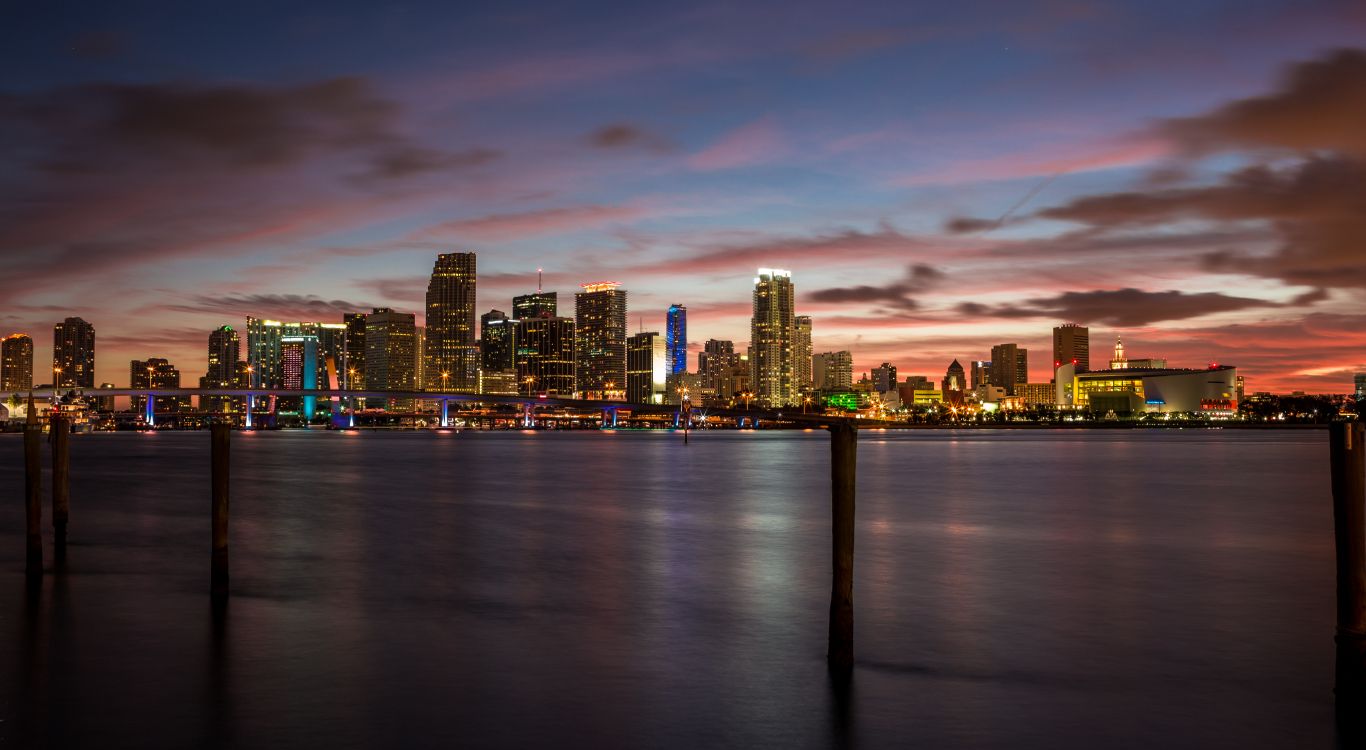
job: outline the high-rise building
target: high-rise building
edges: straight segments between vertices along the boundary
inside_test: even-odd
[[[482,370],[486,372],[498,372],[514,369],[513,344],[513,326],[505,312],[495,309],[481,315],[480,344]]]
[[[974,391],[983,386],[990,384],[991,376],[992,362],[984,360],[971,361],[970,384],[970,389]]]
[[[476,339],[476,257],[474,253],[443,253],[438,256],[430,279],[426,297],[425,340],[423,351],[423,378],[419,381],[425,390],[472,393],[477,391],[479,383],[479,351]]]
[[[519,320],[540,317],[554,317],[558,316],[557,307],[557,292],[544,292],[538,289],[536,293],[513,297],[513,318]]]
[[[1109,366],[1111,370],[1129,369],[1130,364],[1126,356],[1121,336],[1117,336]]]
[[[1053,328],[1053,368],[1055,369],[1063,364],[1076,364],[1076,372],[1084,372],[1089,370],[1089,328],[1075,323],[1066,323]]]
[[[1027,349],[1020,348],[1016,343],[1006,343],[997,345],[992,348],[991,370],[989,380],[990,385],[1004,388],[1007,395],[1015,395],[1015,385],[1028,382]]]
[[[316,335],[299,333],[283,335],[281,342],[281,388],[287,390],[315,390],[319,388],[319,341]],[[297,410],[306,419],[312,419],[316,408],[316,396],[305,396],[301,398],[290,398],[280,408],[285,411]]]
[[[666,325],[665,342],[668,354],[668,372],[673,375],[687,371],[687,340],[686,307],[678,304],[672,304],[668,309],[666,316]]]
[[[574,319],[559,317],[533,317],[515,320],[513,340],[519,392],[527,394],[541,393],[551,396],[571,397],[576,387],[576,325]]]
[[[1357,373],[1354,377],[1355,400],[1360,404],[1366,402],[1366,373]]]
[[[54,384],[61,388],[94,388],[95,349],[95,330],[91,324],[78,317],[69,317],[54,326],[53,363]]]
[[[218,389],[233,388],[243,385],[238,380],[240,352],[240,342],[238,334],[231,326],[223,325],[211,332],[208,337],[207,364],[205,374],[200,379],[200,388]],[[235,402],[241,400],[223,396],[200,396],[200,409],[207,412],[233,411]]]
[[[415,326],[414,331],[415,350],[414,377],[419,389],[423,388],[426,382],[426,329],[422,326]],[[437,373],[438,380],[449,382],[449,372],[446,372],[446,377],[440,377],[441,373]],[[442,390],[442,387],[435,390]]]
[[[31,390],[33,383],[33,340],[25,333],[14,333],[5,338],[0,344],[0,390],[5,394],[12,395],[17,392]]]
[[[655,332],[642,332],[630,336],[627,341],[627,364],[626,399],[633,403],[665,403],[667,377],[674,374],[669,371],[670,349],[665,338]]]
[[[365,338],[366,342],[366,389],[373,391],[416,391],[416,333],[415,316],[410,313],[398,313],[389,308],[376,308],[366,316]],[[388,399],[388,408],[399,410],[411,407],[411,400]]]
[[[247,321],[247,357],[249,377],[249,385],[251,389],[271,389],[280,387],[281,369],[280,365],[281,343],[283,335],[283,323],[279,321],[260,319],[248,316]]]
[[[352,390],[363,390],[365,386],[365,364],[366,342],[365,337],[366,313],[348,313],[343,316],[343,324],[346,329],[346,372],[345,387]]]
[[[130,360],[130,387],[135,389],[144,388],[152,390],[161,389],[177,389],[181,387],[181,372],[164,358],[150,358],[145,360]],[[156,413],[165,413],[189,410],[189,396],[154,396],[154,406]],[[142,412],[146,406],[146,397],[134,396],[132,400],[132,407],[135,412]]]
[[[803,393],[811,391],[813,387],[812,358],[813,353],[812,344],[812,317],[805,315],[796,315],[794,321],[793,360],[795,371],[795,387],[797,391]]]
[[[896,389],[898,383],[896,367],[887,362],[885,362],[872,370],[872,377],[875,391],[879,393],[886,393]]]
[[[952,405],[961,405],[964,400],[964,395],[967,388],[964,369],[956,358],[949,366],[941,383],[941,389],[944,401]]]
[[[577,343],[576,377],[578,390],[584,399],[619,399],[624,397],[626,378],[627,292],[616,282],[595,282],[581,285],[583,290],[575,294],[575,316]]]
[[[318,341],[318,347],[316,368],[317,372],[316,381],[318,389],[329,390],[346,388],[347,371],[350,370],[348,329],[345,323],[317,323],[309,330],[302,331],[303,335],[315,335]]]
[[[852,354],[848,351],[838,351],[814,354],[812,359],[813,381],[813,388],[818,391],[826,391],[830,392],[847,391],[852,388],[853,382]]]
[[[751,324],[750,362],[755,398],[759,405],[767,407],[781,407],[797,402],[795,370],[793,359],[794,319],[794,289],[790,272],[785,270],[760,268],[756,277],[753,293],[753,312]]]

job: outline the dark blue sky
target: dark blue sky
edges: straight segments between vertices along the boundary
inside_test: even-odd
[[[1081,3],[688,3],[334,4],[54,3],[12,7],[0,27],[0,142],[7,153],[0,179],[0,247],[12,264],[3,286],[3,326],[35,332],[42,358],[53,319],[81,313],[100,331],[99,377],[121,383],[127,359],[165,355],[197,374],[207,329],[248,315],[335,319],[345,310],[384,303],[417,312],[434,253],[467,248],[480,253],[480,309],[503,308],[545,268],[548,287],[564,290],[606,276],[630,290],[632,316],[659,330],[670,302],[690,306],[691,338],[747,339],[748,291],[755,266],[791,268],[802,312],[814,315],[817,350],[852,348],[860,370],[889,359],[907,373],[938,374],[950,359],[984,358],[989,345],[1010,339],[1036,350],[1034,379],[1047,377],[1048,329],[1065,318],[1090,324],[1098,350],[1121,331],[1137,356],[1166,356],[1176,364],[1236,361],[1257,385],[1339,391],[1345,373],[1363,365],[1362,258],[1361,180],[1363,53],[1341,52],[1366,39],[1366,13],[1360,3],[1218,2]],[[1247,97],[1270,97],[1265,108],[1220,109]],[[918,263],[941,271],[930,281],[907,270]]]

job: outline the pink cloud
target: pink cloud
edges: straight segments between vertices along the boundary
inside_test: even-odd
[[[703,171],[727,169],[767,162],[779,156],[785,149],[785,140],[771,117],[767,116],[727,133],[704,149],[688,157],[687,163],[692,169]]]
[[[928,171],[905,176],[892,181],[893,185],[903,187],[1015,179],[1095,171],[1148,164],[1170,154],[1172,150],[1167,142],[1152,137],[1114,142],[1087,144],[1067,149],[1058,148],[999,156],[990,158],[959,161]]]
[[[641,206],[615,206],[590,205],[509,213],[498,213],[441,223],[416,232],[410,239],[425,241],[471,239],[488,241],[511,240],[532,236],[569,233],[627,221],[649,215],[649,210]]]

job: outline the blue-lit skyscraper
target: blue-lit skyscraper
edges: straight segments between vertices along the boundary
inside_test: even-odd
[[[687,361],[686,306],[675,304],[669,307],[667,313],[665,343],[667,351],[668,369],[669,374],[679,374],[687,371]]]

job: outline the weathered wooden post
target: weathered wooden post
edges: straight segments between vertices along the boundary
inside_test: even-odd
[[[52,492],[54,539],[54,559],[60,563],[65,557],[68,525],[70,510],[69,475],[69,447],[70,419],[59,411],[54,411],[50,427],[52,442]]]
[[[1337,571],[1336,692],[1340,702],[1347,697],[1360,709],[1360,699],[1366,698],[1366,423],[1358,422],[1330,424],[1330,466],[1334,511]]]
[[[828,425],[831,438],[832,517],[833,571],[829,623],[828,658],[830,667],[845,670],[853,666],[853,606],[852,601],[855,516],[855,493],[857,428],[851,420],[841,420]]]
[[[229,478],[231,425],[221,422],[215,422],[210,426],[211,442],[211,515],[212,519],[211,564],[211,594],[215,597],[224,597],[228,594],[229,576],[228,527],[229,517]]]
[[[26,574],[31,577],[41,576],[43,569],[43,557],[41,532],[42,482],[42,428],[38,420],[33,396],[30,391],[24,428],[26,527]]]

